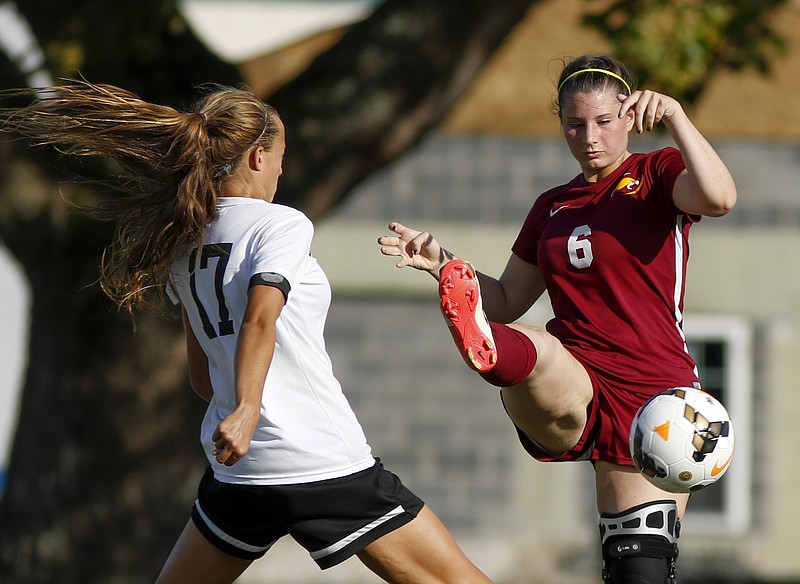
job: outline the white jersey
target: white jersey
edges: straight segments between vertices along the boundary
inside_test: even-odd
[[[257,199],[220,197],[215,218],[204,234],[202,255],[193,248],[174,262],[170,278],[171,296],[183,305],[196,336],[208,358],[213,397],[201,426],[201,443],[217,479],[223,482],[258,485],[303,483],[345,476],[372,466],[375,462],[361,427],[334,376],[322,335],[331,297],[329,282],[310,252],[313,230],[312,222],[298,210]],[[277,321],[275,353],[264,386],[260,420],[247,455],[231,467],[219,464],[211,453],[215,446],[211,437],[220,422],[235,408],[234,354],[246,304],[249,283],[253,274],[278,273],[291,285],[286,302]]]

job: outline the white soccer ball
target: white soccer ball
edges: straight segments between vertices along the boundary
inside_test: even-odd
[[[675,493],[697,491],[714,483],[726,472],[732,459],[734,448],[734,428],[727,411],[718,400],[706,392],[690,387],[679,387],[669,389],[650,398],[639,410],[632,423],[629,440],[631,453],[636,468],[652,483],[663,490]]]

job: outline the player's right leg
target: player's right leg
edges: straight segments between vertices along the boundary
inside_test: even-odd
[[[199,531],[191,519],[176,543],[158,577],[155,584],[229,584],[235,581],[253,561],[241,559],[225,553],[210,543]]]
[[[571,449],[581,438],[587,419],[587,409],[594,395],[592,382],[584,368],[561,344],[558,340],[543,329],[520,324],[508,325],[488,322],[483,313],[477,274],[469,263],[463,260],[452,260],[441,269],[439,288],[442,312],[448,322],[455,343],[466,363],[489,383],[502,388],[503,401],[509,416],[515,425],[545,450],[555,454]]]
[[[231,584],[256,559],[261,558],[276,540],[286,534],[285,529],[271,521],[270,510],[259,504],[264,489],[257,486],[222,483],[215,479],[212,469],[208,467],[198,486],[198,496],[192,508],[191,518],[172,550],[155,584]]]
[[[432,510],[426,506],[422,508],[416,518],[395,530],[377,539],[358,552],[357,556],[369,569],[388,582],[398,584],[491,584],[489,578],[478,569],[465,555],[449,532]]]

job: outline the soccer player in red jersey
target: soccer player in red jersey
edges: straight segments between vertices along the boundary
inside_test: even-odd
[[[690,496],[663,492],[647,481],[633,466],[628,447],[629,428],[636,411],[652,395],[673,386],[700,386],[695,365],[681,331],[689,229],[704,216],[724,216],[736,204],[736,189],[728,169],[675,99],[651,90],[636,90],[632,75],[623,64],[608,56],[584,55],[566,64],[559,79],[556,106],[564,138],[582,172],[571,181],[543,193],[535,202],[512,248],[512,254],[500,278],[484,275],[440,245],[431,235],[394,222],[388,227],[395,235],[378,238],[382,254],[400,257],[397,266],[429,271],[439,282],[441,306],[461,355],[486,381],[501,388],[502,401],[527,451],[540,461],[591,460],[596,472],[596,495],[600,521],[604,581],[617,584],[631,582],[674,583],[679,522]],[[628,133],[649,131],[662,122],[676,145],[642,155],[628,151]],[[516,322],[546,290],[555,316],[543,329]]]

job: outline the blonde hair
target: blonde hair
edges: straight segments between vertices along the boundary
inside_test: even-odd
[[[262,144],[269,151],[280,130],[278,113],[248,89],[216,86],[210,86],[190,111],[182,112],[171,107],[146,102],[129,91],[110,85],[73,81],[66,84],[45,89],[4,91],[1,96],[15,99],[26,96],[34,99],[27,107],[0,109],[0,121],[5,129],[30,137],[35,145],[52,145],[66,155],[100,157],[116,163],[120,172],[110,182],[119,196],[109,197],[89,210],[98,217],[116,222],[113,238],[103,254],[100,282],[103,290],[114,302],[128,310],[154,308],[163,300],[163,291],[175,254],[186,245],[199,245],[202,233],[214,216],[221,185],[251,147]]]

